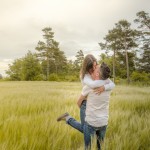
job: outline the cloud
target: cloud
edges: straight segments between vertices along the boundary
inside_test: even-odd
[[[5,72],[8,68],[8,64],[11,64],[13,60],[11,59],[0,59],[0,73],[2,76],[6,76]]]
[[[82,49],[85,54],[90,52],[96,55],[99,55],[100,51],[98,44],[103,38],[108,31],[108,30],[113,28],[114,24],[121,19],[126,19],[132,23],[135,18],[137,12],[143,10],[149,13],[150,0],[146,0],[106,0],[43,0],[11,0],[13,1],[5,0],[0,0],[0,16],[1,20],[0,27],[0,40],[1,38],[0,47],[0,68],[7,68],[8,63],[3,60],[8,59],[13,60],[24,56],[28,50],[35,51],[35,48],[39,40],[43,40],[41,30],[45,27],[51,27],[55,33],[55,39],[60,43],[60,47],[65,53],[69,57],[73,57],[78,50]]]

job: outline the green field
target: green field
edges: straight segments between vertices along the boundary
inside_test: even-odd
[[[0,82],[0,150],[81,150],[84,148],[83,143],[83,135],[74,129],[73,129],[64,122],[57,123],[56,118],[61,114],[68,111],[71,115],[77,119],[79,119],[79,109],[76,104],[78,96],[80,95],[81,87],[81,83],[57,82],[45,82]],[[107,130],[105,141],[103,145],[103,149],[108,150],[150,150],[150,87],[119,86],[116,86],[111,95],[110,106],[110,113],[109,124]]]

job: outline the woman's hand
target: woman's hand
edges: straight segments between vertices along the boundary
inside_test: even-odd
[[[80,109],[82,101],[80,100],[79,101],[78,99],[77,104]]]
[[[105,89],[104,85],[100,87],[94,89],[94,93],[98,94],[99,96],[103,91],[104,93]]]

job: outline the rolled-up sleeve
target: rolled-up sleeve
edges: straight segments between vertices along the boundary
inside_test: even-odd
[[[92,89],[86,85],[82,88],[82,90],[81,94],[84,96],[87,96]]]

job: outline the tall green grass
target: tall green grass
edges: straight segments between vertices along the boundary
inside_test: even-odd
[[[68,112],[79,121],[79,109],[76,104],[77,99],[80,94],[81,88],[82,88],[80,83],[58,82],[42,82],[0,82],[0,150],[80,150],[84,149],[83,135],[74,129],[69,126],[64,122],[57,122],[56,119],[59,115],[65,112]],[[106,134],[105,140],[103,144],[103,150],[150,150],[150,137],[149,139],[150,132],[150,87],[119,86],[116,86],[111,95],[110,106],[110,112],[109,123]]]

